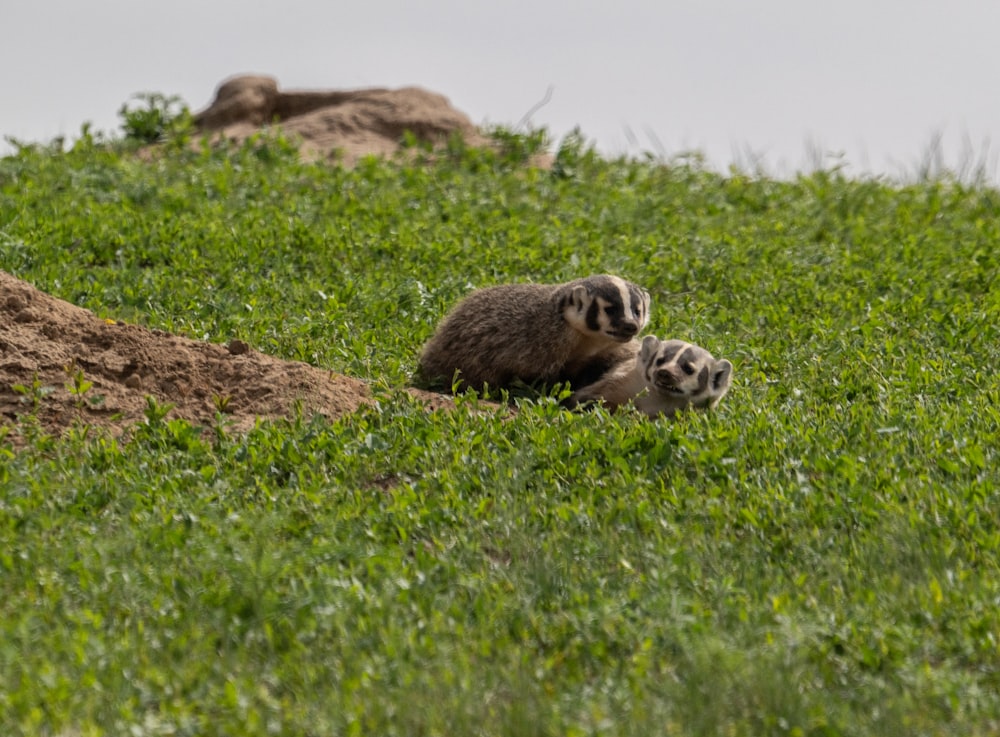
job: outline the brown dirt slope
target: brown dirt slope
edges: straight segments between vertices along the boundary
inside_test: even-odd
[[[161,404],[176,405],[168,417],[180,417],[198,425],[212,423],[221,402],[235,431],[250,429],[257,417],[272,418],[291,415],[298,403],[307,414],[317,413],[334,418],[354,411],[372,399],[367,383],[299,362],[286,361],[254,351],[242,341],[234,340],[228,346],[196,341],[139,326],[103,320],[86,310],[46,294],[0,270],[0,425],[18,423],[18,417],[35,411],[45,430],[58,434],[75,422],[106,427],[116,434],[129,425],[143,420],[148,395]],[[410,390],[432,408],[451,406],[451,400],[440,395]],[[93,385],[81,398],[70,392],[77,370]],[[36,410],[32,405],[32,385],[45,387]]]
[[[421,140],[441,145],[450,135],[458,133],[472,146],[486,145],[487,141],[467,116],[453,107],[446,97],[417,87],[322,91],[280,91],[275,79],[265,76],[237,76],[225,81],[218,87],[215,100],[204,110],[195,115],[195,124],[202,131],[240,142],[258,132],[262,126],[277,124],[286,133],[300,139],[300,152],[307,158],[338,156],[349,166],[365,155],[390,156],[398,151],[404,132],[408,131]]]

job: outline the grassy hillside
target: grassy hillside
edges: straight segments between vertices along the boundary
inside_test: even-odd
[[[989,735],[1000,731],[1000,386],[999,193],[940,180],[901,187],[821,172],[786,182],[710,173],[695,166],[601,160],[574,138],[564,143],[552,173],[522,165],[533,139],[509,136],[501,154],[452,148],[434,163],[365,163],[353,171],[299,163],[280,139],[263,139],[230,152],[180,150],[148,162],[85,139],[69,152],[30,146],[0,161],[0,268],[100,314],[219,343],[237,337],[266,352],[370,380],[379,386],[379,405],[333,423],[300,416],[238,436],[221,425],[208,434],[159,417],[118,441],[78,428],[65,438],[45,437],[26,420],[0,431],[0,733],[30,735]],[[656,423],[629,414],[569,413],[547,398],[521,400],[514,418],[466,399],[455,413],[427,413],[403,392],[420,346],[447,308],[473,287],[508,281],[561,281],[594,272],[616,272],[648,287],[654,302],[650,333],[695,341],[735,363],[735,385],[716,412]]]

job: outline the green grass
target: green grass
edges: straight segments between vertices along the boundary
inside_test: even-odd
[[[64,439],[40,435],[28,419],[0,440],[0,733],[12,735],[990,735],[1000,730],[1000,359],[1000,192],[944,179],[905,185],[845,178],[833,170],[779,182],[650,161],[602,160],[575,139],[564,145],[552,174],[523,166],[522,140],[509,135],[505,153],[467,151],[457,144],[433,165],[365,162],[354,171],[297,162],[281,139],[264,138],[232,151],[177,151],[150,163],[85,138],[69,152],[29,146],[0,161],[0,267],[99,314],[217,342],[239,337],[260,350],[373,381],[379,404],[333,423],[300,416],[238,434],[158,418],[116,441],[78,427]],[[515,417],[464,399],[458,411],[427,413],[403,392],[419,349],[445,310],[472,287],[517,280],[560,281],[595,272],[616,272],[647,286],[655,300],[650,332],[695,341],[735,364],[735,385],[717,411],[663,423],[599,411],[571,414],[549,399],[521,400]],[[15,451],[11,435],[23,432],[30,442]]]

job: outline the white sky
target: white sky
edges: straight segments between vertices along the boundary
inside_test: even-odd
[[[581,0],[577,2],[442,0],[357,0],[351,3],[315,0],[175,0],[155,3],[142,0],[5,0],[0,15],[0,134],[24,141],[46,141],[59,134],[75,139],[86,120],[102,131],[119,131],[118,108],[136,92],[152,91],[179,95],[194,111],[207,106],[221,80],[246,71],[274,76],[282,89],[419,85],[443,94],[477,123],[515,124],[553,87],[553,99],[531,117],[558,139],[576,126],[606,154],[702,150],[717,167],[761,156],[767,169],[780,174],[812,166],[815,151],[844,155],[849,171],[903,175],[916,169],[936,134],[941,136],[947,165],[957,167],[964,159],[984,162],[996,181],[1000,133],[1000,2],[993,0],[845,0],[823,3],[800,0]]]

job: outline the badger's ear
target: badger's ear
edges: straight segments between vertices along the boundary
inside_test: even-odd
[[[640,292],[642,303],[641,328],[644,328],[649,323],[651,310],[651,298],[649,293],[646,289],[641,289]]]
[[[719,359],[715,363],[712,369],[710,380],[710,384],[713,393],[720,397],[726,393],[730,387],[732,380],[732,373],[733,367],[730,361],[723,359]]]
[[[589,305],[589,293],[585,286],[579,285],[572,289],[570,300],[571,304],[579,314],[580,313],[584,312]]]
[[[661,343],[657,337],[652,335],[648,335],[643,339],[640,351],[640,360],[643,364],[647,363],[650,359],[657,351]]]

